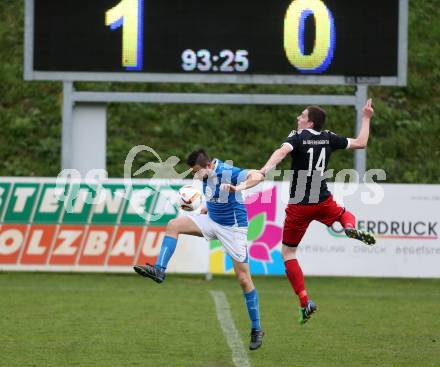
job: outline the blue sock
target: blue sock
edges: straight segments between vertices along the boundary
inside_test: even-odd
[[[249,292],[244,294],[245,299],[249,317],[252,323],[252,329],[255,329],[260,330],[261,328],[260,322],[259,305],[258,296],[256,288],[253,289],[253,290]]]
[[[162,243],[160,253],[156,261],[155,267],[161,269],[159,270],[165,271],[167,267],[169,261],[175,250],[177,242],[177,239],[169,236],[165,236]]]

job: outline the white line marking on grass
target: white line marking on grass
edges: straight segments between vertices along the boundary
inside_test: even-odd
[[[232,359],[235,366],[240,367],[250,367],[250,363],[242,341],[236,328],[231,314],[229,304],[225,295],[224,292],[218,291],[209,291],[214,300],[216,308],[217,317],[224,335],[225,335],[227,343],[232,351]]]

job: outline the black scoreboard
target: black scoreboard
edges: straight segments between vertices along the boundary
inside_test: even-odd
[[[290,83],[296,80],[319,82],[322,76],[338,85],[354,78],[374,79],[379,84],[388,78],[389,84],[402,84],[402,72],[406,65],[406,21],[402,26],[402,6],[407,6],[407,0],[221,0],[27,0],[26,17],[26,69],[27,79],[118,80],[131,80],[184,81],[267,82]]]

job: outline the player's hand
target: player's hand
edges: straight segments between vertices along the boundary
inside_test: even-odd
[[[200,214],[207,214],[208,212],[208,211],[207,207],[202,207],[200,211]]]
[[[237,192],[241,190],[238,187],[231,184],[221,184],[220,189],[222,191],[233,192]]]
[[[371,119],[374,114],[374,110],[372,106],[372,98],[368,99],[366,104],[365,105],[363,109],[363,117],[370,119]]]

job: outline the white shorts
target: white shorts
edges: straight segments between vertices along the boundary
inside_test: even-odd
[[[248,227],[234,227],[221,225],[215,222],[205,214],[200,214],[198,215],[188,216],[199,228],[204,237],[207,241],[218,239],[222,244],[225,251],[235,260],[241,263],[248,262],[247,241],[247,233]]]

